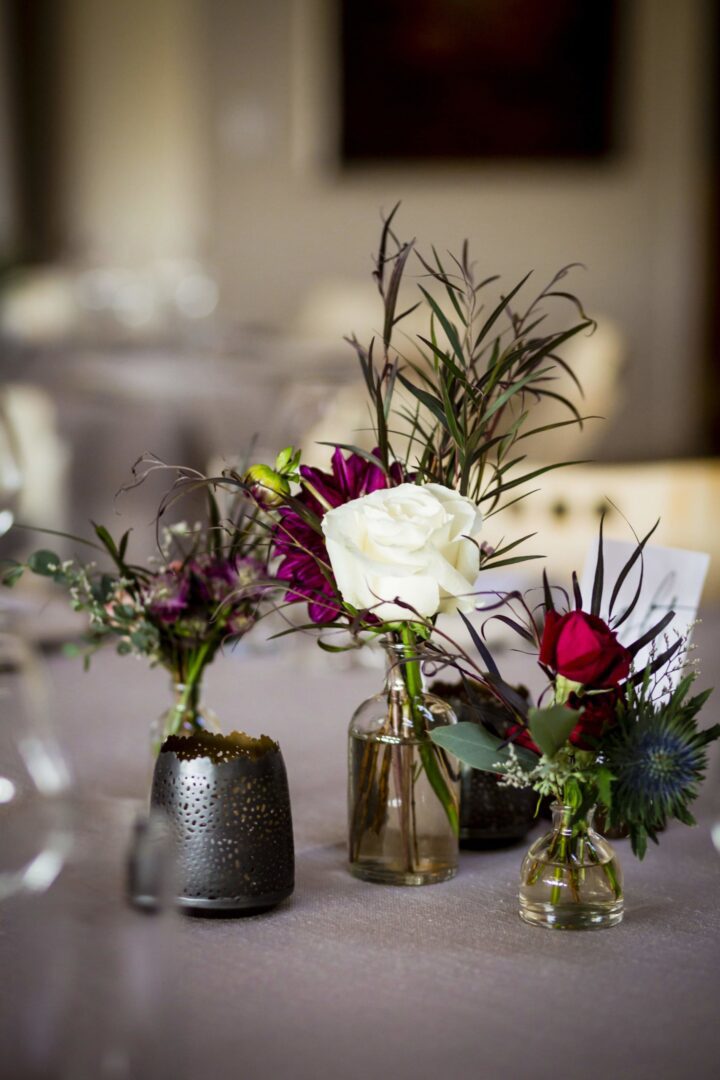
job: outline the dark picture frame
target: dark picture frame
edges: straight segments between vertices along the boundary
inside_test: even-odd
[[[376,162],[485,160],[492,159],[598,159],[615,149],[614,92],[617,55],[618,4],[614,0],[341,0],[341,161],[347,165]]]

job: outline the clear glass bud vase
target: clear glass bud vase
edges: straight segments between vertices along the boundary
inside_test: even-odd
[[[455,713],[447,703],[425,691],[420,662],[412,643],[390,639],[385,643],[388,659],[386,684],[383,692],[369,699],[354,713],[349,730],[349,860],[351,873],[364,880],[395,885],[420,885],[444,881],[456,875],[458,859],[459,769],[456,760],[431,742],[427,733],[436,726],[456,723]]]
[[[153,755],[157,756],[162,745],[167,737],[173,734],[183,736],[193,735],[203,732],[217,733],[221,731],[218,719],[214,713],[201,703],[202,687],[201,682],[183,683],[171,680],[171,689],[174,699],[173,704],[156,720],[152,723],[150,735]]]
[[[553,803],[553,829],[532,845],[522,864],[519,900],[519,912],[522,919],[529,924],[558,929],[592,929],[614,926],[623,919],[622,871],[613,848],[593,827],[593,809],[580,818],[571,806]]]

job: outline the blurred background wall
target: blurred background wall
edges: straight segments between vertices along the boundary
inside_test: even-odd
[[[629,358],[627,402],[604,448],[615,456],[658,456],[697,450],[700,446],[698,383],[702,352],[708,163],[707,147],[710,8],[703,0],[634,0],[620,4],[618,99],[619,147],[605,162],[381,166],[342,173],[333,159],[335,128],[332,5],[316,0],[227,5],[207,3],[212,78],[210,82],[213,137],[209,143],[214,251],[232,309],[245,317],[273,321],[298,311],[311,286],[334,275],[353,280],[367,274],[369,226],[378,210],[403,198],[403,226],[409,235],[455,250],[468,235],[484,268],[513,280],[532,267],[543,278],[563,264],[579,260],[588,265],[589,274],[577,284],[590,310],[617,319],[626,337]],[[641,395],[644,417],[642,432],[632,418]],[[383,71],[368,71],[367,79],[383,79]]]
[[[370,272],[381,212],[401,199],[400,232],[418,238],[420,248],[456,249],[469,236],[481,271],[500,274],[508,287],[533,268],[540,283],[565,262],[586,264],[572,283],[611,344],[591,362],[616,392],[599,396],[607,420],[588,446],[600,461],[635,462],[706,456],[718,449],[712,423],[719,397],[714,348],[717,93],[715,80],[717,21],[715,0],[599,0],[613,9],[612,144],[607,153],[583,158],[558,156],[342,161],[343,66],[341,0],[2,0],[0,31],[0,260],[5,268],[0,295],[3,377],[33,415],[54,466],[57,517],[80,527],[90,513],[107,516],[108,494],[127,478],[130,461],[145,449],[200,467],[238,454],[256,431],[267,454],[316,425],[356,372],[341,335],[370,333],[377,315]],[[391,2],[389,8],[424,21],[438,41],[450,41],[470,7],[497,15],[525,47],[524,0]],[[396,92],[394,68],[384,57],[358,77]],[[562,0],[543,9],[562,19]],[[476,109],[493,110],[489,96]]]

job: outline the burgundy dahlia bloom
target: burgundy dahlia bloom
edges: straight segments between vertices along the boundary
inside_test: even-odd
[[[274,553],[282,558],[276,577],[289,584],[285,596],[288,601],[307,601],[309,619],[318,624],[332,622],[339,612],[339,600],[332,579],[325,576],[323,567],[329,575],[329,560],[323,537],[292,508],[284,507],[279,511],[280,521],[275,531]],[[389,487],[388,479],[381,467],[353,452],[345,457],[338,447],[333,453],[330,473],[307,466],[301,466],[300,472],[304,482],[303,490],[296,499],[319,518],[323,517],[329,507],[334,508],[377,490]],[[395,462],[390,469],[391,483],[396,486],[405,480],[401,466]],[[374,450],[373,455],[379,458],[379,450]]]

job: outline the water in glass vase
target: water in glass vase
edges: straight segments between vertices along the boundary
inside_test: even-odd
[[[519,905],[519,916],[527,923],[548,928],[576,930],[609,927],[619,924],[623,916],[622,871],[612,846],[592,828],[592,811],[580,819],[574,818],[572,808],[553,804],[553,830],[534,843],[525,858],[522,866]]]
[[[457,870],[458,842],[448,824],[447,814],[430,783],[419,756],[417,744],[390,736],[374,737],[352,735],[350,745],[351,788],[350,793],[351,838],[350,865],[354,876],[381,883],[417,885],[444,881],[454,876]],[[453,782],[445,769],[445,776],[450,786]],[[425,744],[434,753],[434,744]]]
[[[408,659],[404,647],[392,642],[387,646],[390,657],[386,691],[368,700],[355,713],[349,730],[349,777],[348,798],[350,871],[357,877],[378,883],[401,885],[422,885],[448,880],[458,871],[459,772],[456,761],[429,740],[428,733],[436,725],[456,722],[454,712],[444,701],[424,691],[417,658]]]

